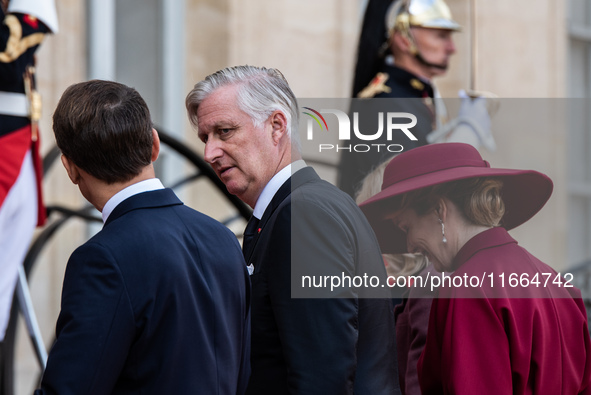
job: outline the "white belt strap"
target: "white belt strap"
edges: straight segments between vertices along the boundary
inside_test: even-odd
[[[4,92],[0,91],[0,114],[14,116],[29,117],[29,104],[25,94],[19,93],[8,92]]]

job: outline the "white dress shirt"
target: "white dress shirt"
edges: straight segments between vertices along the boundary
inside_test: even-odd
[[[103,223],[105,223],[112,212],[119,204],[128,198],[140,193],[162,189],[164,189],[164,187],[160,180],[156,178],[150,179],[138,182],[123,189],[111,197],[104,206],[102,212]]]
[[[260,220],[269,204],[279,189],[291,176],[293,174],[299,170],[307,166],[304,160],[298,160],[282,168],[268,183],[263,190],[256,203],[253,212],[253,216]]]

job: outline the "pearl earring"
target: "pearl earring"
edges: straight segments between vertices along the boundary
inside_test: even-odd
[[[447,238],[445,236],[444,224],[442,220],[440,218],[438,219],[441,225],[442,229],[442,241],[444,244],[447,243]]]

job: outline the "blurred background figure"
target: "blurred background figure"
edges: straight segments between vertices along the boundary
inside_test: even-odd
[[[417,371],[417,364],[426,341],[429,316],[433,294],[428,287],[424,287],[418,282],[427,280],[427,273],[434,273],[433,266],[429,264],[427,257],[421,254],[382,254],[389,278],[388,280],[391,286],[400,277],[405,277],[404,281],[399,279],[393,289],[397,291],[402,290],[401,297],[394,299],[395,311],[398,371],[401,392],[405,395],[421,395]],[[384,171],[389,162],[389,160],[380,165],[365,177],[356,197],[356,202],[360,204],[380,192]],[[419,280],[416,276],[420,276],[424,280]]]
[[[58,26],[54,0],[3,0],[0,12],[0,101],[0,356],[3,348],[3,341],[9,317],[19,267],[22,263],[36,226],[44,224],[45,218],[41,189],[41,164],[39,153],[40,146],[38,124],[41,111],[40,97],[35,88],[35,53],[47,33],[57,33]],[[0,376],[0,383],[4,380]]]
[[[388,276],[394,277],[401,276],[409,276],[418,273],[428,265],[428,260],[423,256],[419,254],[383,254],[384,261]],[[355,200],[359,205],[381,191],[382,182],[384,171],[390,160],[381,164],[365,177],[357,194]]]
[[[443,0],[369,0],[360,35],[353,86],[352,97],[361,99],[380,98],[394,98],[398,100],[380,106],[380,110],[409,112],[417,117],[417,125],[411,129],[417,140],[412,142],[402,136],[403,140],[387,141],[384,136],[373,143],[400,143],[406,150],[430,143],[448,141],[466,142],[478,148],[483,146],[490,150],[495,150],[495,143],[490,131],[490,120],[486,99],[460,90],[461,105],[456,119],[448,121],[446,108],[433,82],[433,78],[444,75],[448,69],[450,59],[456,50],[452,34],[461,30],[460,25],[453,19],[448,6]],[[359,182],[376,166],[393,155],[388,150],[376,152],[356,152],[342,151],[339,167],[338,186],[353,197],[359,186]],[[369,107],[375,108],[375,100]],[[357,107],[354,101],[353,110]]]

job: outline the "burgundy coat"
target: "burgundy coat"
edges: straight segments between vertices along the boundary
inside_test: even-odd
[[[591,394],[591,344],[585,308],[578,289],[555,284],[556,272],[522,248],[503,228],[495,228],[479,234],[465,244],[455,258],[453,275],[469,279],[474,276],[484,280],[480,287],[444,287],[440,288],[440,298],[433,300],[426,344],[418,364],[419,382],[424,394]],[[541,284],[524,287],[510,287],[508,278],[512,272],[534,280],[537,272]],[[500,279],[504,273],[504,288]]]

